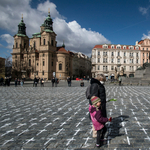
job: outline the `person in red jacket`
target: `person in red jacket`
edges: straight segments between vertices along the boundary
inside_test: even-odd
[[[111,116],[109,119],[105,117],[103,117],[101,109],[101,100],[100,98],[96,96],[92,96],[91,99],[91,101],[92,105],[89,104],[89,110],[92,122],[95,129],[96,131],[97,129],[97,139],[96,146],[98,147],[102,146],[100,145],[100,141],[103,137],[102,136],[103,129],[105,125],[105,123],[112,120]]]

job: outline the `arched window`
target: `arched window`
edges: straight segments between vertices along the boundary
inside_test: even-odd
[[[16,41],[16,48],[18,48],[18,43]]]
[[[62,70],[62,64],[59,64],[59,70]]]
[[[43,41],[43,45],[45,45],[45,38]]]

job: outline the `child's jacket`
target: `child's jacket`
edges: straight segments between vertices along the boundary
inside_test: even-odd
[[[101,109],[98,109],[98,111],[95,109],[97,108],[92,105],[89,105],[89,110],[92,122],[95,129],[95,130],[99,130],[103,128],[105,123],[108,121],[108,118],[103,117],[102,114]]]

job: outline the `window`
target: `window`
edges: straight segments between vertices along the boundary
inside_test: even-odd
[[[17,58],[17,55],[15,55],[15,58]]]
[[[98,56],[100,56],[100,51],[98,51]]]
[[[114,70],[114,66],[111,66],[111,70]]]
[[[107,58],[103,58],[103,63],[107,63]]]
[[[53,66],[53,62],[52,60],[51,66]]]
[[[105,66],[103,66],[103,71],[105,71]]]
[[[144,60],[143,58],[143,62],[144,64]]]
[[[16,48],[18,48],[18,43],[16,41]]]
[[[26,43],[24,43],[24,48],[26,48]]]
[[[51,44],[53,47],[53,40],[51,40]]]
[[[36,73],[38,76],[38,71]]]
[[[124,49],[126,49],[125,45],[123,48]]]
[[[31,66],[31,59],[29,59],[29,66]]]
[[[120,59],[118,59],[117,62],[120,63]]]
[[[106,72],[107,70],[107,65],[106,67]]]
[[[15,60],[15,65],[17,68],[17,60]]]
[[[45,56],[44,52],[43,54],[43,58]]]
[[[118,52],[118,56],[120,56],[120,52]]]
[[[148,58],[148,54],[147,52],[147,56]]]
[[[59,64],[59,70],[62,70],[62,64]]]
[[[148,47],[147,50],[148,52]]]
[[[131,70],[131,65],[130,67],[130,72]]]
[[[148,60],[147,58],[147,62],[148,64]]]
[[[111,56],[114,56],[114,53],[112,52]]]
[[[42,71],[42,75],[44,75],[44,71]]]
[[[138,57],[138,53],[136,53],[137,58]]]
[[[114,63],[114,59],[112,57],[111,62],[112,63]]]
[[[144,51],[144,48],[143,49]]]
[[[107,56],[107,52],[103,52],[103,55],[106,56]]]
[[[126,56],[126,52],[124,52],[124,56]]]
[[[131,52],[130,55],[131,57]]]
[[[38,62],[37,65],[38,67]]]
[[[138,59],[137,58],[136,63],[138,63]]]
[[[110,47],[113,49],[114,47],[115,46]]]
[[[132,62],[133,64],[133,60],[132,58]]]
[[[144,58],[144,54],[143,52],[143,56]]]
[[[100,66],[98,64],[98,70],[100,70]]]
[[[43,66],[45,66],[45,61],[43,61]]]
[[[36,46],[36,42],[34,40],[34,49]]]
[[[132,52],[132,56],[133,58],[133,54]]]
[[[124,63],[126,63],[126,59],[124,59]]]
[[[124,70],[126,70],[126,66],[124,66]]]
[[[100,62],[100,58],[98,58],[98,64]]]
[[[43,41],[43,45],[45,45],[45,38]]]

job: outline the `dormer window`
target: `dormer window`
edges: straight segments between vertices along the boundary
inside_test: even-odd
[[[114,49],[114,45],[112,45],[111,48]]]
[[[124,46],[123,49],[126,49],[126,46]]]
[[[103,45],[103,48],[108,48],[108,46],[107,45]]]

